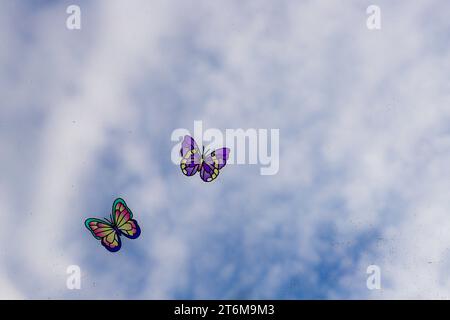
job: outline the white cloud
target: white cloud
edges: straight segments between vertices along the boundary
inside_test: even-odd
[[[158,298],[185,297],[201,298],[244,297],[270,298],[285,297],[449,297],[446,275],[449,201],[449,139],[448,48],[442,43],[448,23],[439,2],[393,4],[381,1],[382,30],[367,31],[365,7],[360,1],[341,5],[320,1],[301,3],[243,2],[134,2],[82,3],[83,29],[79,33],[65,29],[65,8],[55,4],[39,10],[17,37],[3,31],[17,26],[12,17],[31,14],[28,7],[8,7],[1,20],[0,39],[12,45],[0,54],[1,67],[9,71],[0,77],[1,89],[9,104],[1,109],[0,145],[5,154],[0,161],[6,171],[0,181],[3,213],[16,212],[22,220],[2,226],[3,238],[11,249],[0,258],[7,261],[0,272],[5,297],[121,297]],[[216,183],[205,185],[196,178],[186,179],[170,161],[170,132],[181,125],[190,129],[195,119],[203,119],[205,127],[234,128],[280,128],[280,173],[272,177],[260,177],[258,167],[227,166]],[[101,209],[117,195],[124,195],[144,228],[141,239],[125,242],[123,252],[116,256],[104,255],[100,245],[97,252],[82,225],[83,219]],[[80,263],[84,273],[85,289],[76,294],[65,289],[66,265]],[[381,265],[383,291],[370,293],[365,286],[365,271],[368,264]],[[113,266],[129,272],[129,284]],[[19,228],[24,237],[12,237],[11,228]],[[33,274],[34,283],[27,283],[25,274]],[[428,15],[433,14],[435,23],[428,23]]]

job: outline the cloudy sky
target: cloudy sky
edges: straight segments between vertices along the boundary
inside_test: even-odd
[[[450,298],[450,38],[449,1],[443,1],[244,1],[24,1],[4,0],[0,1],[0,213],[0,298],[42,299],[120,299],[221,299]],[[277,175],[262,176],[258,165],[228,165],[214,183],[203,183],[198,177],[186,178],[171,160],[171,133],[178,128],[193,130],[194,120],[201,120],[205,129],[280,129],[280,169]],[[115,254],[107,252],[84,227],[85,218],[107,216],[116,197],[124,197],[142,227],[142,235],[136,240],[124,239],[122,250]],[[67,7],[74,3],[81,7],[82,30],[66,29]],[[381,7],[381,30],[368,30],[366,9],[371,3]],[[68,290],[66,270],[71,264],[81,267],[81,290]],[[381,267],[381,290],[368,290],[366,284],[368,265]]]

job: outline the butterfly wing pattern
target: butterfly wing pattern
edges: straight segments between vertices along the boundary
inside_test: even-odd
[[[226,148],[221,148],[211,152],[211,154],[204,156],[200,171],[200,176],[202,180],[206,182],[210,182],[216,179],[221,171],[218,171],[225,166],[228,159],[230,149]]]
[[[120,250],[121,246],[121,242],[119,234],[116,231],[113,225],[103,220],[95,218],[90,218],[85,221],[85,226],[90,230],[92,234],[96,239],[101,241],[101,243],[108,251],[112,252],[116,252]]]
[[[135,239],[140,236],[141,230],[136,220],[132,219],[133,216],[131,211],[128,207],[123,199],[119,198],[114,201],[111,217],[111,221],[107,221],[95,218],[90,218],[85,221],[85,226],[97,240],[100,240],[102,245],[110,252],[116,252],[120,250],[122,245],[120,236],[123,235],[128,238]]]
[[[123,199],[119,198],[113,202],[112,220],[114,224],[120,232],[120,233],[128,238],[132,239],[136,239],[140,235],[141,231],[139,226],[136,220],[132,219],[133,215],[131,211],[128,207]]]
[[[180,152],[182,157],[180,165],[181,171],[187,176],[192,176],[199,171],[201,179],[205,182],[210,182],[216,179],[219,174],[219,170],[225,166],[229,156],[230,150],[229,148],[220,148],[210,153],[209,155],[201,154],[200,150],[194,139],[191,136],[185,135]]]
[[[182,147],[180,151],[181,157],[182,157],[180,165],[183,174],[187,176],[192,176],[200,170],[201,160],[201,154],[197,144],[193,138],[187,135],[186,135],[182,143]]]

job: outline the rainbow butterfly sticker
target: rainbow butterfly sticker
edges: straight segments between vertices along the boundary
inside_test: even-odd
[[[230,150],[229,148],[221,148],[211,152],[210,154],[205,153],[204,146],[202,154],[194,139],[190,136],[186,135],[183,140],[180,152],[181,157],[182,157],[180,165],[183,174],[187,176],[192,176],[199,171],[201,179],[205,182],[211,182],[217,178],[221,169],[225,166],[229,156]]]
[[[102,245],[110,252],[116,252],[120,250],[121,246],[121,240],[120,236],[122,235],[130,239],[135,239],[139,237],[141,230],[136,220],[132,219],[133,215],[131,211],[124,200],[118,197],[113,204],[110,219],[106,218],[103,220],[95,218],[90,218],[85,221],[85,226],[97,240],[100,240]]]

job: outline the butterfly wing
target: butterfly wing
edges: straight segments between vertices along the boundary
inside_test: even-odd
[[[113,252],[117,252],[121,247],[121,242],[120,237],[114,229],[113,225],[103,220],[94,218],[90,218],[85,221],[86,227],[92,234],[96,239],[101,241],[101,243],[108,251]]]
[[[186,135],[183,140],[180,152],[182,158],[180,163],[180,167],[183,173],[187,176],[193,176],[196,172],[200,170],[201,161],[201,157],[200,150],[197,144],[194,139],[190,136]]]
[[[132,219],[133,215],[131,211],[128,207],[123,199],[119,198],[114,201],[112,211],[112,220],[121,234],[131,239],[135,239],[140,236],[141,230],[136,220]]]
[[[228,148],[219,148],[221,149],[217,149],[211,153],[211,155],[213,159],[213,161],[217,161],[219,170],[223,168],[226,164],[229,157],[230,151],[230,149]]]
[[[225,166],[229,156],[230,148],[222,148],[214,151],[209,155],[205,156],[201,165],[200,172],[200,176],[202,180],[206,182],[210,182],[216,179],[221,171],[218,171]]]

